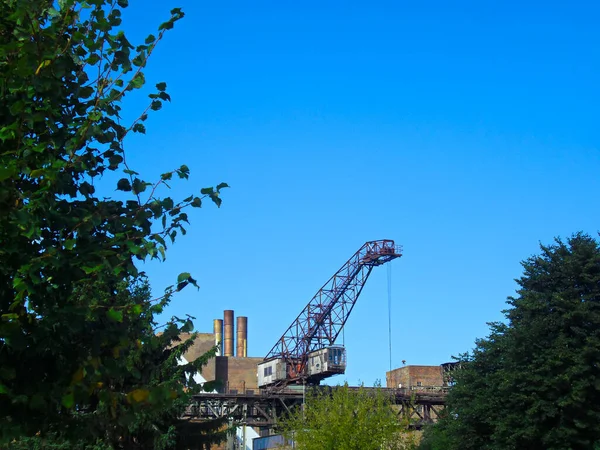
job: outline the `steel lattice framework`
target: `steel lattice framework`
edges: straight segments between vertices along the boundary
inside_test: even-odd
[[[253,390],[252,393],[206,393],[195,395],[183,415],[187,420],[209,420],[229,418],[239,425],[246,425],[255,427],[272,428],[277,425],[280,419],[290,413],[296,408],[300,408],[304,401],[303,393],[297,390],[291,391],[281,391],[276,393],[264,391],[257,392]],[[412,428],[420,428],[425,424],[436,422],[445,406],[448,387],[431,387],[416,387],[408,389],[370,388],[362,388],[369,392],[376,392],[380,390],[390,399],[392,404],[397,405],[395,410],[399,417],[408,417]],[[331,388],[323,387],[321,392],[327,392]],[[352,391],[359,388],[351,387]]]
[[[265,361],[277,358],[285,359],[295,371],[292,377],[301,375],[306,367],[307,355],[311,352],[334,344],[349,316],[373,268],[402,256],[402,250],[400,246],[396,246],[393,240],[378,240],[365,243],[325,284],[315,295],[266,356]]]

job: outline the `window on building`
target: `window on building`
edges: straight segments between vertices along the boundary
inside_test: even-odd
[[[264,368],[264,377],[272,375],[272,366],[269,366]]]
[[[421,381],[417,381],[417,387],[421,387],[422,386],[422,382]]]

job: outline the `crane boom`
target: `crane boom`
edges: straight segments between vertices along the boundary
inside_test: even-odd
[[[318,291],[265,357],[264,361],[279,360],[285,367],[285,381],[292,381],[307,377],[307,366],[309,354],[333,345],[347,320],[373,268],[401,256],[401,246],[396,246],[393,240],[367,241]],[[321,378],[331,375],[322,371]],[[272,379],[282,379],[281,374]],[[259,366],[259,379],[261,375]]]

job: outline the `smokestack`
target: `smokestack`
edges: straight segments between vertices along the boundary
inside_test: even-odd
[[[224,310],[224,356],[234,356],[234,310]]]
[[[217,351],[216,355],[218,356],[222,355],[223,351],[223,320],[221,319],[215,319],[214,322],[214,326],[215,344],[217,347]]]
[[[239,316],[237,319],[237,348],[236,357],[247,357],[247,317]]]

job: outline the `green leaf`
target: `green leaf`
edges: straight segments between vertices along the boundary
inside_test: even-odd
[[[132,189],[134,194],[138,194],[143,192],[146,190],[147,184],[138,178],[134,178]]]
[[[177,282],[179,283],[185,281],[187,281],[191,276],[191,274],[187,272],[183,272],[178,275]]]
[[[219,191],[224,188],[228,188],[230,187],[227,183],[221,182],[223,183],[218,184],[216,188],[217,191]]]
[[[84,272],[84,273],[88,275],[92,273],[97,272],[103,268],[103,266],[102,265],[98,265],[93,267],[89,266],[82,266],[81,268]]]
[[[9,110],[12,115],[15,116],[19,115],[23,110],[25,106],[25,102],[20,100],[15,102],[10,106]]]
[[[122,8],[124,8],[128,7],[128,0],[117,0],[117,4]]]
[[[64,246],[66,250],[72,250],[76,242],[76,240],[74,239],[70,239],[65,241]]]
[[[117,190],[126,191],[131,191],[132,189],[129,179],[123,178],[119,180],[117,184]]]
[[[189,173],[190,171],[187,165],[182,165],[177,171],[178,176],[183,179],[187,179],[189,177]]]
[[[215,192],[214,191],[213,187],[209,187],[207,188],[202,188],[201,190],[201,194],[206,195],[211,195]]]
[[[94,93],[94,88],[90,86],[85,86],[87,87],[81,87],[79,91],[79,93],[82,99],[85,99],[91,97]]]
[[[15,313],[9,313],[7,314],[2,314],[2,320],[6,320],[5,321],[17,319],[19,318],[19,315]]]
[[[149,45],[155,42],[156,38],[154,35],[150,34],[145,40],[145,44],[147,44]]]
[[[93,122],[95,122],[101,119],[102,117],[102,113],[99,111],[94,111],[90,113],[89,112],[88,118]]]
[[[41,70],[46,67],[50,65],[53,62],[50,60],[44,60],[38,67],[36,70],[35,74],[38,75]]]
[[[138,304],[134,304],[132,308],[132,313],[138,316],[143,312],[143,309],[142,305]]]
[[[79,192],[86,197],[95,193],[95,188],[91,184],[87,182],[83,182],[79,187]]]
[[[192,202],[191,205],[193,207],[201,207],[202,203],[202,201],[199,197],[195,197]]]
[[[172,29],[174,25],[173,26],[173,21],[170,20],[161,24],[158,29],[159,29],[159,31],[165,30]]]
[[[181,328],[181,332],[185,333],[189,333],[193,331],[194,325],[193,327],[193,322],[189,319],[187,319],[184,324]]]
[[[116,169],[124,160],[122,156],[118,155],[114,155],[109,158],[109,167],[112,169]]]
[[[90,55],[89,56],[86,61],[87,64],[94,65],[99,61],[100,61],[100,56],[97,54],[94,53]]]
[[[133,128],[132,129],[133,131],[139,133],[144,134],[146,133],[146,129],[144,125],[144,124],[137,122],[139,123],[134,124]]]
[[[146,56],[144,52],[142,53],[141,53],[132,60],[133,65],[137,67],[140,67],[144,65],[146,61]]]
[[[147,401],[148,398],[150,393],[149,390],[143,389],[136,389],[127,394],[127,397],[128,401],[138,403]]]
[[[168,85],[164,82],[161,82],[156,84],[156,88],[160,91],[165,91],[167,86]]]
[[[142,87],[145,83],[145,78],[143,73],[139,71],[139,73],[135,75],[133,79],[131,80],[130,84],[133,88],[138,89]]]
[[[222,203],[222,199],[219,197],[218,193],[214,193],[210,195],[211,200],[218,206],[216,207],[220,207]]]
[[[116,322],[122,322],[123,320],[123,312],[119,310],[115,310],[114,308],[110,308],[107,312],[106,314],[109,319]]]
[[[0,181],[3,181],[13,176],[16,171],[15,167],[11,165],[12,166],[6,166],[0,167]]]
[[[74,394],[72,393],[68,393],[62,397],[61,403],[65,408],[69,409],[73,408],[73,407],[75,403]]]

